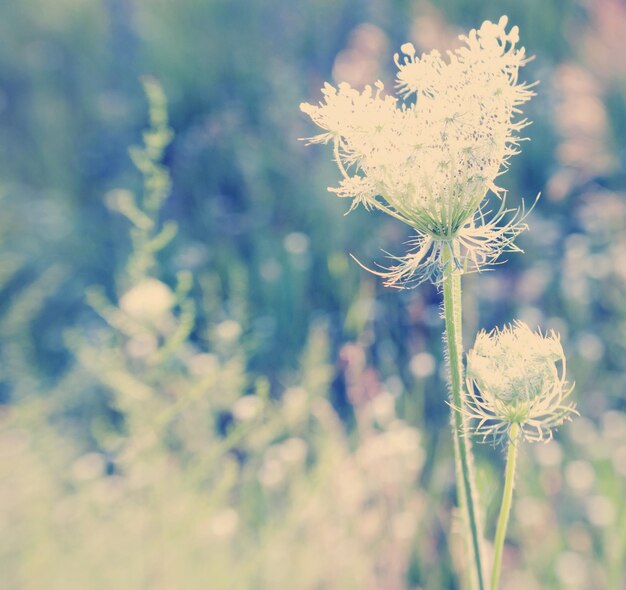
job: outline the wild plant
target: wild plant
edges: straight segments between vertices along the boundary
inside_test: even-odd
[[[350,211],[361,205],[368,210],[378,210],[408,225],[414,233],[408,253],[391,257],[394,262],[390,268],[370,271],[384,279],[386,286],[403,288],[431,280],[443,293],[446,350],[449,366],[450,400],[457,478],[457,500],[464,515],[473,586],[486,588],[483,530],[470,443],[471,434],[502,436],[509,443],[509,458],[490,589],[498,588],[501,553],[511,498],[517,439],[542,439],[552,434],[552,428],[571,416],[573,408],[565,402],[565,360],[556,335],[545,337],[531,333],[522,323],[488,336],[480,334],[473,352],[468,358],[468,379],[475,388],[464,388],[461,283],[462,275],[493,265],[503,251],[520,251],[513,241],[526,227],[527,212],[523,205],[517,209],[506,206],[506,191],[495,184],[496,178],[508,168],[510,158],[519,152],[520,132],[529,122],[521,116],[521,106],[533,97],[532,84],[519,82],[519,69],[529,61],[519,42],[518,27],[507,30],[508,19],[504,15],[496,24],[486,20],[479,29],[460,36],[463,46],[444,57],[436,50],[418,57],[412,43],[405,43],[394,57],[398,71],[396,82],[399,98],[386,93],[382,81],[359,91],[342,82],[336,88],[326,82],[319,105],[304,103],[300,107],[324,132],[309,139],[310,143],[330,143],[342,177],[338,187],[328,188],[340,197],[352,199]],[[555,373],[557,361],[563,365],[561,375]],[[494,198],[500,202],[492,212]],[[491,356],[483,357],[485,347]]]
[[[236,301],[222,302],[205,279],[198,297],[190,273],[166,274],[162,258],[177,229],[163,218],[171,181],[163,159],[172,134],[168,123],[164,91],[154,79],[143,80],[150,108],[150,123],[142,145],[130,151],[143,180],[143,193],[118,189],[106,195],[106,203],[129,229],[129,249],[113,289],[93,288],[86,295],[94,313],[81,329],[68,331],[67,344],[75,360],[55,387],[0,414],[0,445],[20,467],[14,470],[0,461],[0,499],[10,510],[0,512],[0,526],[13,531],[0,542],[0,568],[9,587],[29,590],[139,588],[340,588],[402,588],[412,556],[414,524],[424,516],[424,495],[412,485],[420,473],[425,458],[419,431],[402,420],[389,393],[364,401],[356,410],[358,427],[350,437],[327,397],[334,369],[329,363],[329,344],[324,325],[312,326],[297,378],[292,378],[278,401],[270,399],[267,379],[250,377],[244,362],[245,319],[226,310],[241,308]],[[196,317],[196,305],[204,305],[205,327]],[[355,381],[361,369],[351,369]]]

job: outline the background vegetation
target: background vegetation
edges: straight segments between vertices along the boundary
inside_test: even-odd
[[[338,175],[326,150],[297,141],[313,132],[297,105],[317,98],[323,80],[346,80],[358,86],[381,78],[391,88],[394,50],[409,39],[421,50],[451,48],[458,33],[507,13],[534,60],[524,74],[542,83],[528,109],[530,138],[502,181],[515,200],[543,194],[519,243],[527,254],[513,254],[503,267],[466,279],[466,336],[516,318],[561,332],[582,417],[562,429],[554,443],[523,448],[502,587],[509,589],[626,589],[626,258],[626,8],[620,0],[424,1],[286,0],[28,0],[0,3],[0,336],[0,588],[9,590],[70,589],[439,589],[456,587],[453,573],[463,562],[451,516],[454,488],[441,342],[440,294],[430,286],[404,291],[387,290],[350,260],[348,252],[369,261],[400,250],[406,231],[393,220],[359,210],[344,218],[347,204],[324,191]],[[476,450],[488,530],[491,534],[501,485],[502,451],[483,445]]]

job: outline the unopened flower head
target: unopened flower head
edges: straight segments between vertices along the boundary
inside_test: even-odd
[[[523,322],[518,321],[508,327],[478,334],[474,347],[467,355],[467,382],[468,394],[466,414],[478,422],[470,430],[476,434],[499,441],[515,424],[526,439],[533,441],[547,440],[552,437],[552,431],[575,413],[574,404],[566,400],[573,389],[566,382],[566,360],[558,336],[553,332],[543,335],[539,332],[534,332]]]
[[[335,158],[343,177],[338,187],[328,189],[340,196],[354,199],[351,209],[359,205],[381,210],[412,226],[417,232],[413,251],[398,259],[399,264],[381,275],[393,286],[440,277],[442,245],[456,240],[454,263],[468,270],[492,262],[504,248],[514,249],[512,239],[524,229],[523,212],[507,210],[504,205],[504,191],[494,184],[511,155],[517,153],[518,133],[528,122],[514,119],[520,112],[519,107],[533,95],[528,84],[518,84],[518,69],[527,62],[524,48],[517,48],[518,28],[506,31],[507,17],[502,17],[498,23],[484,22],[479,30],[460,37],[465,46],[443,57],[436,51],[418,57],[412,43],[404,44],[395,56],[399,94],[410,102],[385,94],[382,81],[360,92],[341,82],[336,88],[327,83],[322,90],[325,99],[317,106],[303,102],[301,108],[325,132],[310,139],[314,143],[333,143]],[[486,220],[482,208],[489,189],[503,199],[502,205],[490,220]]]

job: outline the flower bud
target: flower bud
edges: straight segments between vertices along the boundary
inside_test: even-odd
[[[565,401],[573,389],[566,382],[566,360],[558,335],[553,332],[545,335],[533,331],[520,320],[512,324],[488,333],[484,331],[478,334],[474,347],[467,355],[468,416],[479,421],[472,431],[486,438],[492,436],[496,439],[510,431],[514,424],[526,439],[533,440],[546,440],[551,438],[553,429],[561,424],[575,413],[574,405]]]

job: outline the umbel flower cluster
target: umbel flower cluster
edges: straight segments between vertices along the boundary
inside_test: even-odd
[[[483,436],[483,440],[491,438],[497,443],[515,425],[524,438],[530,441],[541,441],[550,439],[554,429],[576,413],[573,403],[567,400],[573,388],[566,382],[566,360],[559,338],[554,332],[544,335],[533,331],[520,320],[511,325],[488,333],[483,331],[478,334],[474,347],[467,355],[467,396],[465,414],[478,423],[471,429],[474,434]]]
[[[338,186],[328,189],[339,196],[353,199],[351,210],[361,204],[366,208],[381,210],[411,226],[416,231],[409,253],[395,259],[397,263],[385,272],[378,272],[390,286],[417,284],[427,279],[438,281],[444,269],[442,258],[444,244],[453,242],[451,261],[456,268],[469,271],[493,262],[504,249],[516,249],[511,240],[525,228],[524,211],[505,208],[505,192],[495,184],[496,177],[503,171],[521,139],[518,134],[528,121],[518,118],[520,106],[532,97],[531,85],[518,82],[518,71],[527,61],[524,48],[518,48],[518,27],[506,31],[507,17],[502,17],[497,24],[487,21],[479,28],[460,38],[465,45],[444,57],[436,51],[418,57],[413,44],[405,43],[396,57],[398,98],[387,94],[381,81],[361,92],[342,82],[336,88],[327,83],[322,90],[324,98],[318,106],[304,103],[300,107],[324,132],[309,139],[313,143],[333,143],[335,159],[343,177]],[[491,216],[485,209],[489,190],[502,200]]]

